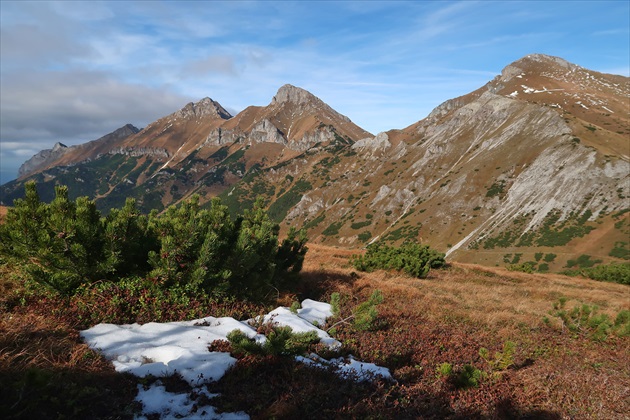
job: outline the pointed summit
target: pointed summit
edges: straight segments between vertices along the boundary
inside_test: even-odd
[[[60,142],[56,142],[51,151],[52,153],[56,153],[63,149],[67,148],[68,147],[64,144]]]
[[[321,102],[321,100],[309,92],[303,89],[289,84],[285,84],[285,85],[281,87],[273,98],[270,105],[276,105],[286,103],[290,103],[298,105],[318,101],[316,102]]]
[[[206,97],[195,103],[191,102],[175,113],[175,117],[186,118],[186,119],[196,117],[214,116],[226,120],[232,118],[232,115],[217,102],[208,97]]]
[[[140,131],[140,129],[129,123],[119,128],[112,132],[107,135],[113,139],[125,138]]]

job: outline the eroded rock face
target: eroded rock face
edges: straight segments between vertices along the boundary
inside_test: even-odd
[[[46,163],[54,160],[65,153],[68,148],[67,146],[59,142],[57,142],[52,149],[46,149],[41,151],[36,154],[31,158],[21,165],[18,171],[18,177],[22,177],[27,175],[31,173],[39,167],[44,166]]]
[[[118,148],[114,148],[109,151],[109,154],[115,155],[116,154],[120,154],[133,157],[148,156],[162,158],[166,158],[170,156],[167,150],[162,148],[138,147],[120,147]]]
[[[249,134],[248,139],[249,143],[260,143],[265,142],[274,143],[278,143],[286,145],[287,141],[277,127],[267,119],[264,119],[255,126]]]
[[[384,151],[388,149],[392,146],[389,140],[388,136],[385,132],[381,132],[375,137],[362,139],[356,142],[352,145],[352,149],[359,150],[375,152],[380,151]]]
[[[233,116],[217,102],[207,97],[195,103],[192,102],[188,104],[180,110],[175,113],[175,117],[187,119],[204,117],[209,116],[214,116],[223,119],[229,119]]]
[[[286,103],[290,103],[298,105],[301,104],[305,104],[310,102],[319,101],[316,97],[309,92],[303,89],[294,86],[289,84],[286,84],[279,89],[276,94],[273,98],[270,105],[275,106],[280,105]]]

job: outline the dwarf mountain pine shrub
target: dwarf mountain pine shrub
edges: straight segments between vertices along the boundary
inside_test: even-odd
[[[57,185],[55,198],[49,205],[41,201],[34,182],[26,183],[26,198],[16,200],[0,229],[0,258],[15,263],[29,279],[63,295],[73,295],[79,286],[94,283],[98,281],[115,282],[127,277],[148,277],[160,288],[191,295],[233,296],[261,300],[271,292],[288,286],[297,279],[307,250],[305,233],[291,230],[282,242],[278,242],[279,226],[271,221],[264,209],[262,200],[257,200],[253,208],[234,220],[230,218],[227,207],[221,204],[218,198],[212,200],[208,209],[201,209],[197,195],[177,206],[172,206],[159,216],[155,210],[148,217],[140,214],[133,199],[129,199],[121,209],[112,209],[108,217],[102,217],[93,202],[82,196],[73,202],[68,197],[68,188]]]
[[[553,310],[548,313],[558,319],[563,330],[566,328],[572,333],[576,335],[584,335],[589,337],[596,341],[604,341],[613,334],[622,337],[630,335],[630,311],[624,309],[618,313],[614,321],[606,314],[599,312],[599,308],[595,305],[581,304],[576,305],[570,311],[566,307],[566,298],[562,297],[553,305]],[[549,324],[551,321],[546,316],[543,320]]]
[[[410,275],[420,278],[426,277],[431,268],[439,268],[445,266],[444,254],[431,249],[429,246],[410,243],[404,244],[400,247],[392,247],[381,244],[376,243],[368,245],[366,254],[362,256],[352,256],[351,263],[357,270],[369,272],[379,269],[387,269],[401,270]]]
[[[563,274],[574,276],[579,275],[595,280],[609,282],[613,282],[623,284],[630,285],[630,263],[612,263],[604,265],[600,265],[593,267],[584,268],[576,270],[568,270],[563,272]]]
[[[439,378],[443,378],[449,381],[456,389],[464,389],[478,386],[481,380],[487,376],[485,372],[469,364],[464,365],[461,369],[455,369],[451,363],[445,362],[436,367],[437,377]]]
[[[336,331],[336,326],[342,324],[347,324],[360,331],[366,331],[374,329],[379,315],[377,306],[383,302],[382,292],[376,288],[367,300],[359,304],[350,310],[347,310],[342,313],[342,304],[348,302],[348,296],[343,297],[337,292],[332,293],[330,301],[331,309],[333,315],[331,319],[335,323],[327,330],[333,335]]]
[[[514,355],[516,347],[515,343],[510,341],[506,341],[503,346],[503,352],[494,352],[494,357],[490,357],[489,351],[485,348],[480,348],[479,353],[480,357],[486,361],[490,367],[494,370],[501,371],[505,370],[514,365]]]
[[[107,221],[102,219],[94,203],[83,196],[74,201],[68,199],[68,189],[64,186],[55,187],[55,197],[49,205],[40,201],[35,182],[30,182],[25,185],[26,191],[25,199],[15,199],[14,206],[7,213],[6,222],[0,226],[0,256],[16,263],[29,279],[63,295],[71,295],[80,284],[93,282],[103,279],[115,279],[117,270],[129,270],[131,256],[121,252],[125,245],[118,243],[117,228],[108,226]]]
[[[300,355],[305,353],[310,345],[318,343],[321,340],[315,331],[294,333],[290,327],[273,326],[266,336],[266,340],[263,344],[258,343],[253,339],[248,338],[241,330],[235,329],[226,336],[232,347],[233,352],[238,355],[264,355],[285,356]]]

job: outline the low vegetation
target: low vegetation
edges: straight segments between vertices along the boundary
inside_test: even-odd
[[[260,201],[235,220],[230,218],[227,208],[214,198],[208,209],[201,209],[198,195],[176,207],[171,207],[161,214],[153,212],[148,216],[140,215],[133,199],[128,199],[123,208],[111,210],[107,217],[102,217],[93,202],[82,196],[73,202],[68,197],[68,188],[57,186],[55,199],[49,204],[40,201],[35,184],[30,182],[26,187],[26,198],[17,200],[6,216],[6,222],[0,226],[0,254],[3,259],[13,263],[27,280],[65,296],[73,296],[79,288],[99,283],[118,283],[122,280],[137,277],[151,280],[154,287],[175,295],[189,296],[234,297],[262,300],[271,292],[287,286],[297,280],[307,248],[305,233],[290,230],[286,239],[278,241],[279,226],[270,220]],[[126,281],[123,287],[140,283]]]
[[[364,255],[354,256],[352,260],[352,264],[357,270],[370,272],[377,269],[396,270],[400,270],[412,276],[420,278],[426,277],[430,269],[443,267],[445,265],[444,254],[438,252],[425,245],[413,244],[405,244],[399,247],[392,247],[377,243],[367,246],[367,251]]]
[[[567,270],[563,273],[572,276],[581,276],[595,280],[600,281],[619,283],[621,284],[630,285],[630,263],[609,263],[611,264],[592,266],[588,265],[584,268],[569,270]]]
[[[141,216],[130,202],[103,218],[88,200],[68,200],[60,188],[56,202],[45,206],[32,194],[9,211],[3,222],[0,261],[0,410],[6,418],[133,418],[139,411],[134,399],[139,384],[152,380],[116,374],[110,362],[81,342],[78,331],[100,322],[128,323],[195,319],[210,315],[250,319],[278,305],[288,306],[305,298],[331,302],[333,315],[322,328],[343,344],[337,351],[325,350],[313,334],[299,334],[267,323],[259,326],[269,339],[263,347],[234,332],[229,341],[211,343],[210,350],[231,352],[238,360],[220,381],[205,384],[209,393],[220,395],[208,402],[222,412],[243,411],[256,418],[623,418],[630,410],[627,394],[630,360],[628,354],[630,315],[627,285],[554,274],[534,274],[463,264],[445,264],[443,255],[424,245],[408,244],[395,248],[380,244],[370,245],[364,255],[352,257],[356,251],[310,245],[308,254],[301,234],[294,232],[280,242],[276,226],[258,206],[233,221],[219,201],[202,210],[195,198],[160,214]],[[376,377],[365,382],[338,375],[334,369],[311,367],[291,357],[313,351],[325,357],[353,357],[388,368],[394,380]],[[186,390],[187,385],[175,376],[163,380],[168,390]],[[536,255],[535,262],[553,261],[555,254]]]
[[[626,337],[630,336],[630,311],[625,309],[620,311],[616,316],[614,320],[606,313],[601,313],[598,306],[586,304],[577,304],[570,310],[566,309],[566,297],[561,297],[557,302],[553,304],[553,309],[550,313],[551,316],[559,320],[562,329],[567,328],[571,333],[584,335],[598,341],[606,341],[612,334],[622,337]],[[546,323],[551,323],[550,319],[546,317],[544,319]]]

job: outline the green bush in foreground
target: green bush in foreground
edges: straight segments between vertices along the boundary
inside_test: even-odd
[[[368,331],[377,328],[377,322],[379,313],[377,308],[383,301],[383,296],[381,290],[375,289],[366,301],[360,303],[349,312],[342,314],[342,300],[346,303],[349,299],[348,295],[343,297],[337,292],[332,293],[330,301],[333,317],[329,320],[334,323],[327,329],[333,336],[336,332],[336,326],[342,324],[352,325],[353,328],[360,331]]]
[[[286,239],[278,243],[279,226],[271,221],[264,210],[262,200],[257,200],[253,209],[232,220],[226,207],[215,197],[208,209],[201,209],[198,195],[158,215],[155,211],[148,216],[140,215],[133,200],[129,198],[122,209],[112,209],[108,217],[103,218],[93,202],[82,196],[75,201],[69,200],[67,187],[56,186],[56,198],[49,204],[41,202],[34,182],[26,183],[26,197],[15,201],[0,229],[0,258],[18,266],[28,279],[66,296],[73,296],[80,286],[103,282],[117,282],[128,277],[149,278],[160,288],[190,295],[232,296],[260,300],[295,281],[300,270],[307,250],[305,234],[291,229]]]
[[[315,331],[296,333],[289,327],[274,326],[266,336],[266,341],[260,345],[253,339],[248,338],[241,330],[235,329],[226,336],[232,347],[234,353],[240,355],[272,355],[276,356],[280,355],[285,356],[304,354],[310,345],[318,343],[321,340]]]
[[[474,387],[478,387],[479,383],[488,375],[483,371],[469,364],[464,365],[458,370],[454,369],[452,364],[445,362],[436,367],[437,377],[439,378],[443,378],[449,381],[456,389],[465,389]]]
[[[366,254],[362,256],[352,256],[351,263],[357,270],[369,272],[379,269],[388,269],[401,270],[410,275],[420,278],[426,277],[431,268],[439,268],[445,266],[444,254],[436,251],[426,245],[412,244],[404,244],[400,247],[392,247],[376,243],[368,246]]]

